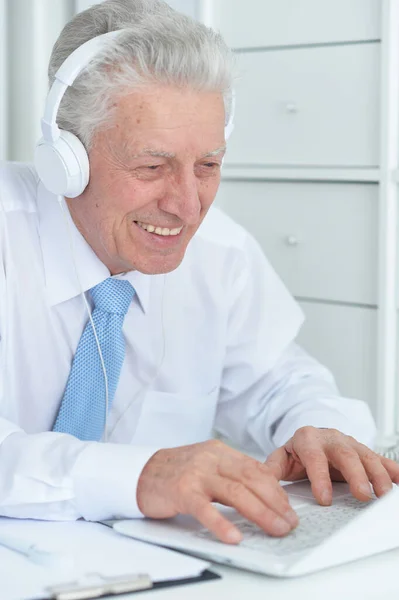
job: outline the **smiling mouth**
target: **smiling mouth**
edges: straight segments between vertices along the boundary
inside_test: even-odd
[[[154,234],[158,236],[166,236],[164,237],[173,236],[178,236],[182,230],[183,226],[176,228],[171,229],[166,227],[155,226],[151,224],[147,224],[139,221],[134,221],[136,225],[137,225],[142,229],[150,233]]]

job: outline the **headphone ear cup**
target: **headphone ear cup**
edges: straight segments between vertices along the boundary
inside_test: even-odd
[[[54,194],[73,198],[79,196],[88,185],[90,169],[88,156],[85,148],[80,140],[73,134],[64,130],[60,130],[60,137],[54,142],[48,142],[42,138],[38,143],[35,150],[35,164],[36,170],[40,179],[48,190]]]

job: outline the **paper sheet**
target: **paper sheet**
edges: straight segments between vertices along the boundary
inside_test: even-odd
[[[0,546],[0,600],[17,600],[43,597],[45,586],[69,582],[90,573],[99,573],[105,575],[125,575],[145,572],[154,581],[177,579],[197,576],[210,565],[207,562],[155,546],[146,544],[121,535],[104,525],[82,521],[72,522],[49,522],[0,518],[0,540],[2,534],[22,541],[35,543],[40,549],[56,553],[57,558],[51,566],[36,565],[22,555]]]

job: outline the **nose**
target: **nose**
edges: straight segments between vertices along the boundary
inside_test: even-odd
[[[158,204],[159,208],[163,211],[178,217],[182,222],[188,225],[196,225],[199,220],[201,212],[201,204],[199,195],[198,182],[195,173],[188,168],[178,174],[175,174],[169,181],[166,187],[165,192]]]

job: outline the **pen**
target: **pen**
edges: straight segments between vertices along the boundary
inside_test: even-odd
[[[40,548],[35,544],[30,542],[26,542],[20,539],[2,534],[0,534],[0,545],[20,554],[24,555],[27,559],[36,564],[53,567],[56,566],[71,567],[73,563],[73,557],[58,553],[49,552]]]

